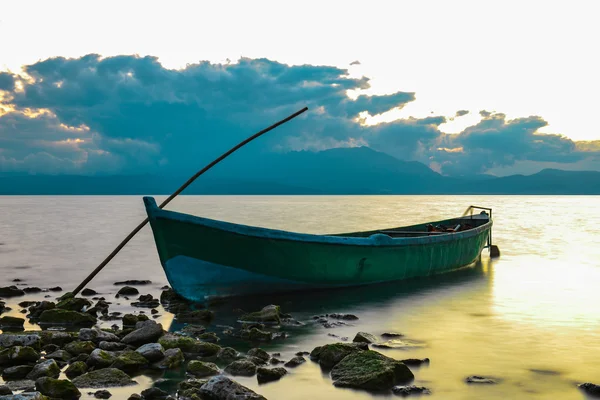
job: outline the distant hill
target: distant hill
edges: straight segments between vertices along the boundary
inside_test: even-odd
[[[473,175],[458,177],[447,177],[434,172],[422,163],[403,161],[366,147],[353,148],[340,148],[317,152],[302,151],[283,154],[270,154],[253,158],[228,159],[202,177],[186,190],[183,194],[600,194],[600,172],[590,171],[567,171],[548,169],[529,176],[519,175],[498,178],[488,175]],[[120,194],[125,195],[170,194],[187,180],[189,176],[164,176],[140,175],[97,176],[0,174],[0,195],[97,195]]]

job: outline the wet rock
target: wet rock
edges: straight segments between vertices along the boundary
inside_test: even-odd
[[[168,395],[168,393],[156,387],[152,387],[141,392],[141,395],[143,399],[148,400],[162,400],[167,399]]]
[[[86,288],[82,290],[81,295],[84,296],[93,296],[97,294],[97,292],[95,290],[87,288]]]
[[[277,365],[282,364],[285,362],[281,360],[274,357],[270,359],[269,362],[272,365]]]
[[[256,400],[266,400],[264,397],[228,378],[222,375],[212,378],[199,389],[202,399],[215,400],[229,400],[233,399]]]
[[[56,308],[71,311],[82,312],[90,307],[91,307],[92,303],[88,300],[83,298],[74,297],[70,297],[60,301],[56,304]]]
[[[115,368],[106,368],[88,372],[71,380],[75,386],[79,388],[116,387],[134,385],[138,383],[134,381],[124,372]]]
[[[34,301],[23,301],[17,304],[20,305],[18,306],[25,308],[27,308],[31,306],[36,304],[38,302]]]
[[[146,285],[151,284],[153,283],[149,280],[125,280],[127,281],[116,282],[113,284],[117,286],[124,285]]]
[[[1,395],[0,400],[49,400],[49,398],[38,392],[33,388],[31,388],[31,391],[25,392],[18,394],[7,396],[2,396]]]
[[[126,296],[135,295],[139,294],[139,292],[136,288],[129,286],[124,286],[117,292],[117,296]]]
[[[61,287],[57,286],[56,287],[52,287],[47,290],[54,292],[58,292],[64,290]]]
[[[225,367],[224,371],[229,374],[236,376],[252,376],[256,374],[257,367],[254,363],[248,360],[237,360]]]
[[[104,331],[98,328],[82,328],[79,332],[78,337],[80,341],[91,341],[95,343],[99,343],[103,341],[110,342],[119,342],[120,338],[114,334],[109,332]]]
[[[281,324],[280,307],[276,305],[268,305],[262,309],[262,310],[244,315],[240,319],[240,321],[245,322],[255,322],[271,324]]]
[[[269,332],[261,330],[255,327],[254,328],[242,330],[240,336],[242,339],[247,340],[254,342],[260,341],[264,342],[272,340],[272,334]]]
[[[343,359],[332,368],[331,375],[335,386],[369,390],[387,390],[400,383],[408,382],[415,378],[410,370],[405,364],[374,351],[368,350],[353,353]]]
[[[146,367],[148,364],[148,360],[144,358],[141,354],[135,351],[126,351],[118,356],[110,367],[115,368],[124,371],[129,372],[133,372],[137,371],[142,368]]]
[[[39,359],[40,355],[32,347],[24,346],[16,346],[0,351],[0,366],[7,366],[22,365],[35,362]]]
[[[332,368],[346,357],[351,354],[368,350],[368,344],[364,343],[336,343],[332,344],[327,344],[323,346],[316,347],[310,354],[310,358],[315,361],[318,361],[321,366],[325,368]]]
[[[160,338],[158,342],[166,349],[178,348],[187,353],[197,354],[206,357],[216,355],[221,348],[218,345],[211,343],[199,341],[189,337],[170,334],[166,334]]]
[[[60,347],[56,345],[52,344],[48,344],[44,346],[43,345],[42,350],[47,354],[51,354],[61,349],[60,348]]]
[[[184,381],[179,383],[178,388],[177,394],[179,399],[184,399],[184,400],[192,398],[201,398],[200,390],[201,386],[209,381],[206,379],[189,379],[191,380]]]
[[[12,297],[21,296],[25,294],[26,293],[22,290],[13,285],[14,286],[0,287],[0,297]]]
[[[597,385],[592,383],[586,382],[588,383],[583,383],[579,385],[578,384],[578,388],[585,392],[587,394],[591,396],[600,396],[600,385]]]
[[[228,364],[241,358],[240,354],[234,349],[230,347],[226,347],[220,349],[216,356],[218,362],[225,364]]]
[[[23,328],[25,320],[22,318],[10,316],[5,316],[0,318],[0,328],[5,331],[18,330],[23,330]]]
[[[26,293],[37,293],[42,292],[42,289],[38,287],[27,287],[22,290]]]
[[[357,320],[360,319],[356,316],[352,314],[342,314],[335,313],[331,314],[327,314],[327,317],[334,319],[346,320],[349,321],[353,320]]]
[[[178,348],[172,348],[168,349],[164,352],[165,358],[158,363],[158,367],[161,368],[171,369],[178,368],[184,361],[184,356],[182,351]]]
[[[2,371],[2,377],[5,381],[8,380],[15,380],[24,379],[32,370],[34,366],[26,365],[16,366],[7,368]]]
[[[77,361],[73,363],[69,365],[69,366],[65,371],[65,375],[70,379],[72,379],[81,375],[85,374],[87,371],[87,365],[85,362],[81,361]]]
[[[414,386],[416,385],[411,385],[409,386],[396,386],[392,388],[392,392],[396,395],[407,396],[414,394],[431,394],[431,392],[428,388],[424,387]]]
[[[125,349],[129,346],[127,344],[123,343],[109,342],[103,341],[101,342],[100,342],[98,347],[103,350],[108,351],[120,351]]]
[[[37,302],[33,305],[28,308],[29,312],[29,313],[28,317],[33,320],[35,320],[39,319],[42,313],[47,310],[53,309],[57,306],[54,302],[48,301],[40,301],[42,302]]]
[[[280,367],[270,368],[259,367],[257,370],[257,379],[260,384],[278,380],[288,373],[285,369]]]
[[[295,356],[299,356],[299,357],[301,356],[310,355],[310,352],[305,351],[301,351],[296,353],[295,352]]]
[[[27,375],[27,379],[34,380],[43,377],[47,377],[58,378],[60,374],[60,368],[55,360],[47,360],[35,365],[31,372]]]
[[[405,365],[410,366],[417,367],[422,365],[423,364],[429,364],[430,360],[429,358],[420,359],[416,359],[410,358],[409,359],[405,359],[401,360]]]
[[[220,339],[219,338],[214,332],[210,332],[206,333],[200,334],[197,338],[202,341],[213,343],[218,343]]]
[[[194,337],[198,338],[201,334],[205,333],[206,329],[204,326],[199,325],[187,324],[181,331],[183,334]]]
[[[404,339],[392,339],[382,343],[373,343],[372,346],[376,348],[393,349],[400,349],[419,348],[426,347],[424,343],[412,340]]]
[[[497,380],[493,378],[480,376],[472,375],[474,376],[470,376],[465,379],[465,382],[471,384],[493,384],[497,383]]]
[[[137,302],[132,302],[131,305],[136,307],[149,308],[153,308],[157,307],[161,304],[160,303],[158,299],[154,299],[152,295],[148,294],[144,295],[140,295]]]
[[[205,377],[216,375],[220,373],[219,369],[216,364],[212,363],[195,360],[193,360],[188,363],[187,368],[187,372],[195,376],[200,378]]]
[[[90,367],[95,367],[96,369],[105,368],[111,366],[116,359],[115,355],[111,353],[101,349],[94,349],[91,353],[85,363]]]
[[[46,345],[49,344],[53,344],[62,347],[69,343],[74,342],[77,338],[76,334],[67,332],[55,331],[51,331],[47,330],[45,331],[41,331],[40,333],[42,340],[42,344]]]
[[[139,321],[139,317],[133,314],[126,314],[122,317],[122,321],[124,328],[125,326],[130,327],[134,327]]]
[[[370,343],[376,343],[378,340],[375,336],[369,333],[363,332],[358,332],[354,338],[352,342]]]
[[[300,356],[296,356],[284,364],[284,366],[290,368],[294,368],[306,362],[306,360],[304,357]]]
[[[49,325],[70,325],[91,326],[96,323],[96,317],[90,314],[55,308],[48,310],[42,312],[39,318],[39,323]]]
[[[166,289],[165,289],[161,292],[160,301],[163,304],[169,305],[174,304],[189,304],[189,303],[186,299],[179,295],[172,289],[167,287]]]
[[[7,387],[12,391],[31,390],[35,390],[35,382],[31,380],[20,380],[16,381],[13,381],[5,382],[5,386]]]
[[[37,334],[0,334],[0,347],[5,348],[16,346],[28,346],[36,349],[40,349],[41,337]]]
[[[381,337],[385,339],[390,339],[402,337],[405,335],[399,333],[393,332],[388,332],[381,334]]]
[[[162,346],[158,343],[149,343],[144,345],[143,345],[135,350],[140,354],[146,359],[151,362],[155,362],[164,359],[164,350]]]
[[[202,321],[206,322],[211,321],[214,317],[214,312],[207,310],[192,310],[190,311],[184,311],[177,313],[175,317],[177,321],[183,323],[202,322]]]
[[[267,363],[270,358],[270,355],[264,350],[260,348],[252,348],[254,349],[250,349],[247,353],[247,356],[257,358],[263,362],[261,363]]]
[[[46,359],[52,359],[65,362],[69,361],[72,357],[72,355],[68,352],[60,349],[46,355],[45,356]]]
[[[113,396],[112,395],[109,391],[105,390],[99,390],[94,393],[94,397],[100,399],[108,399]]]
[[[0,385],[0,396],[12,395],[12,390],[6,386],[4,385]]]
[[[88,341],[75,341],[67,344],[64,348],[65,350],[74,355],[85,354],[89,354],[93,352],[95,348],[95,346],[92,342]]]
[[[68,380],[64,380],[54,379],[50,377],[43,377],[36,380],[35,385],[36,390],[37,390],[44,395],[54,398],[58,398],[67,400],[74,399],[78,399],[81,395],[80,391]]]
[[[163,334],[163,328],[161,324],[158,324],[154,321],[148,320],[150,321],[143,321],[135,325],[137,329],[127,335],[121,339],[121,342],[131,345],[138,346],[143,344],[156,342]]]
[[[138,394],[134,393],[129,396],[127,400],[141,400],[142,398],[142,396]]]

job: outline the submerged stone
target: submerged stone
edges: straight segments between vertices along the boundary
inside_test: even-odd
[[[473,375],[466,378],[465,381],[466,383],[475,384],[493,384],[497,383],[497,380],[493,378],[480,376]]]
[[[405,359],[401,360],[405,365],[409,366],[413,366],[417,367],[422,365],[423,364],[429,364],[430,360],[429,358],[420,359],[416,359],[408,358],[410,359]]]
[[[136,385],[137,383],[130,378],[125,372],[115,368],[106,368],[89,372],[75,378],[72,381],[75,386],[79,388],[114,387]]]
[[[54,308],[42,312],[39,318],[39,323],[49,325],[53,324],[60,325],[77,325],[90,326],[96,323],[96,317],[90,314],[62,309]]]
[[[124,296],[136,295],[140,293],[139,292],[136,288],[129,286],[124,286],[117,292],[117,296],[123,295]]]
[[[92,304],[89,300],[82,298],[73,297],[71,298],[67,298],[58,302],[56,305],[56,308],[66,310],[72,311],[81,312],[85,309],[89,308]]]
[[[0,288],[0,297],[12,297],[21,296],[25,294],[25,292],[17,287],[18,286],[11,285],[13,286],[1,287]]]
[[[99,390],[94,393],[94,397],[100,399],[108,399],[113,396],[112,395],[109,391],[105,390]]]
[[[397,395],[406,396],[414,394],[431,394],[431,392],[428,388],[413,385],[409,386],[396,386],[392,388],[392,392]]]
[[[212,378],[199,389],[201,395],[200,398],[220,400],[238,399],[251,400],[266,400],[266,398],[261,395],[222,375],[220,375]]]

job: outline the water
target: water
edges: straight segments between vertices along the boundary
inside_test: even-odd
[[[290,295],[229,302],[218,307],[219,323],[231,323],[233,308],[256,309],[273,301],[304,322],[315,314],[329,312],[354,313],[361,318],[351,326],[327,329],[315,324],[291,330],[289,339],[266,346],[269,351],[282,352],[281,359],[290,359],[293,353],[337,340],[327,334],[352,337],[360,330],[377,335],[387,331],[397,331],[424,345],[410,350],[379,350],[393,358],[431,358],[429,366],[413,369],[416,384],[431,387],[433,399],[584,398],[575,385],[587,381],[600,383],[600,292],[597,288],[600,281],[600,213],[596,213],[600,198],[592,196],[189,196],[181,196],[169,205],[169,209],[245,224],[312,233],[330,233],[390,227],[459,215],[471,204],[493,207],[494,224],[493,237],[501,252],[501,258],[490,261],[486,250],[478,266],[439,278],[411,283]],[[29,286],[74,288],[145,215],[140,196],[57,197],[12,197],[0,197],[0,267],[3,286],[20,277]],[[128,279],[151,279],[153,284],[140,290],[157,296],[166,282],[148,226],[88,286],[111,298],[118,288],[112,282]],[[310,361],[292,371],[279,382],[259,386],[254,378],[236,379],[270,399],[372,399],[367,393],[332,387],[330,378]],[[501,381],[498,385],[468,386],[463,379],[472,374],[497,376]],[[114,395],[138,392],[151,385],[152,377],[142,376],[134,378],[141,384],[134,388],[112,390]],[[164,328],[174,330],[172,315],[159,308]],[[132,311],[128,303],[113,303],[111,311]],[[13,307],[12,315],[19,315],[18,299],[7,302]],[[43,298],[46,293],[26,298]]]

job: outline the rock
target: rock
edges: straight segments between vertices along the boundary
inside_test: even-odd
[[[35,390],[35,382],[31,380],[21,380],[17,381],[13,381],[5,382],[5,386],[9,388],[12,391],[31,390]]]
[[[28,346],[39,350],[41,339],[38,334],[0,334],[0,347],[7,348],[15,346]]]
[[[94,393],[94,397],[100,399],[108,399],[108,398],[112,397],[112,395],[109,391],[105,390],[99,390]]]
[[[88,300],[83,298],[71,297],[60,301],[56,304],[56,308],[66,310],[79,312],[83,312],[84,309],[91,307],[92,303]]]
[[[56,287],[52,287],[47,290],[54,292],[58,292],[64,290],[61,287],[57,286]]]
[[[116,359],[115,355],[111,353],[101,349],[94,349],[86,361],[86,364],[90,367],[94,367],[97,369],[105,368],[111,366]]]
[[[119,337],[112,333],[101,330],[98,328],[82,328],[79,332],[78,337],[80,341],[91,341],[95,343],[99,343],[103,341],[110,342],[118,342],[121,340]]]
[[[228,378],[222,375],[220,375],[212,378],[199,389],[202,399],[215,400],[231,400],[235,399],[252,400],[267,400],[264,397]]]
[[[113,284],[117,286],[126,285],[144,285],[151,284],[153,283],[149,280],[125,280],[127,281],[116,282]]]
[[[12,395],[12,390],[6,386],[4,385],[0,385],[0,396],[11,395]]]
[[[182,351],[178,348],[171,348],[173,349],[168,349],[164,352],[165,358],[159,362],[158,367],[160,368],[173,369],[179,367],[184,361],[184,356]]]
[[[342,314],[332,313],[334,314],[329,314],[327,315],[328,317],[333,319],[350,320],[356,320],[360,319],[356,316],[352,314]]]
[[[0,297],[12,297],[21,296],[25,294],[26,293],[22,290],[13,285],[14,286],[0,287]]]
[[[28,317],[33,320],[35,320],[39,319],[42,313],[47,310],[54,309],[57,305],[53,302],[47,301],[40,301],[42,302],[37,302],[33,305],[28,308],[29,312],[29,313]]]
[[[178,388],[177,394],[179,399],[197,398],[199,399],[201,395],[200,390],[201,386],[209,381],[205,379],[189,379],[191,380],[184,381],[179,383]]]
[[[111,368],[116,368],[123,371],[130,372],[134,372],[148,365],[148,360],[144,358],[141,354],[135,351],[126,351],[117,357],[111,366]]]
[[[118,296],[126,296],[135,295],[139,294],[139,292],[136,288],[129,286],[125,286],[121,288],[117,293]]]
[[[178,348],[187,353],[198,354],[205,357],[216,355],[221,348],[218,345],[211,343],[199,341],[189,337],[170,334],[166,334],[160,338],[158,342],[166,349]]]
[[[256,374],[257,367],[254,363],[248,360],[237,360],[228,365],[224,370],[227,373],[236,376],[252,376]]]
[[[586,382],[588,383],[583,383],[579,385],[578,384],[578,388],[585,392],[587,394],[593,396],[600,396],[600,385],[597,385],[592,383]]]
[[[136,324],[139,320],[138,316],[137,316],[133,314],[125,314],[122,319],[123,326],[135,326]]]
[[[55,360],[47,360],[35,365],[31,372],[27,375],[27,379],[34,380],[43,377],[47,377],[58,378],[60,374],[60,368]]]
[[[39,318],[39,323],[49,325],[73,325],[90,326],[96,323],[96,317],[90,314],[56,308],[43,311]]]
[[[3,330],[12,329],[10,328],[15,329],[14,328],[22,330],[24,325],[25,319],[17,317],[9,316],[5,316],[0,318],[0,326]]]
[[[70,379],[72,379],[78,376],[85,374],[87,371],[87,366],[85,362],[81,361],[77,361],[73,363],[69,365],[69,366],[65,371],[65,375]]]
[[[22,290],[26,293],[37,293],[42,292],[42,289],[38,287],[27,287]]]
[[[36,362],[40,357],[39,353],[32,348],[27,346],[15,346],[10,348],[0,351],[0,365],[5,366],[23,365],[24,364]]]
[[[207,310],[195,310],[189,311],[188,310],[177,313],[175,317],[178,322],[185,323],[190,323],[194,322],[203,321],[207,322],[212,320],[214,317],[214,312]]]
[[[390,339],[402,337],[404,336],[403,334],[392,332],[387,332],[382,334],[381,333],[381,337],[385,339]]]
[[[283,363],[285,362],[281,360],[274,357],[270,359],[269,362],[272,365],[278,365]]]
[[[419,359],[414,359],[410,358],[408,359],[404,359],[400,361],[404,363],[404,364],[408,366],[412,366],[417,367],[422,365],[423,364],[427,364],[431,361],[430,360],[429,358]]]
[[[33,391],[29,392],[21,392],[23,393],[7,396],[0,396],[0,400],[49,400],[49,398],[38,392],[33,389],[30,389]]]
[[[288,373],[285,369],[280,367],[270,368],[259,367],[257,370],[257,379],[259,383],[265,383],[278,380]]]
[[[195,360],[193,360],[188,363],[187,368],[187,372],[195,376],[200,378],[205,377],[216,375],[220,373],[219,369],[216,364],[212,363]]]
[[[428,388],[413,385],[409,386],[396,386],[392,388],[392,392],[396,395],[407,396],[413,394],[431,394],[431,392]]]
[[[183,334],[197,338],[202,334],[205,333],[206,329],[204,326],[199,325],[187,324],[181,331]]]
[[[31,306],[36,304],[38,302],[34,301],[23,301],[17,304],[20,306],[18,307],[27,308]]]
[[[294,368],[306,362],[306,360],[304,357],[300,356],[296,356],[289,361],[284,364],[284,366],[290,368]]]
[[[101,342],[100,342],[98,347],[103,350],[110,351],[120,351],[125,349],[129,346],[127,344],[123,343],[109,342],[103,341]]]
[[[473,375],[466,378],[465,381],[466,383],[483,384],[493,384],[497,383],[497,380],[493,378],[486,377]]]
[[[64,347],[65,350],[74,355],[85,354],[91,354],[95,350],[95,346],[92,342],[88,341],[76,341],[69,343]]]
[[[152,295],[148,294],[144,295],[140,295],[137,302],[132,302],[131,305],[137,307],[149,308],[153,308],[157,307],[161,304],[160,303],[158,299],[154,299]]]
[[[60,348],[60,347],[54,344],[48,344],[44,346],[43,345],[42,350],[47,354],[51,354],[61,349]]]
[[[49,354],[45,355],[46,360],[47,359],[52,359],[65,362],[69,361],[72,357],[72,355],[68,352],[64,350],[59,349]]]
[[[124,372],[115,368],[106,368],[89,372],[75,378],[72,381],[75,386],[79,388],[116,387],[134,385],[138,383],[134,381]]]
[[[127,400],[141,400],[142,398],[142,396],[138,394],[134,393],[129,396]]]
[[[151,362],[162,360],[164,357],[164,350],[162,346],[158,343],[149,343],[139,347],[136,351],[140,354],[146,359]]]
[[[259,329],[255,327],[248,330],[246,329],[241,331],[240,337],[245,340],[248,340],[254,342],[261,342],[272,341],[273,337],[272,333],[265,331]]]
[[[155,321],[144,321],[141,326],[121,339],[121,342],[131,345],[138,346],[143,344],[156,342],[163,334],[163,328],[161,324],[157,324]],[[163,345],[163,347],[168,348]]]
[[[2,371],[2,378],[5,380],[15,380],[24,379],[32,370],[34,366],[25,365],[16,366],[7,368]]]
[[[156,387],[152,387],[141,392],[141,395],[143,399],[150,400],[162,400],[167,398],[168,397],[168,393]]]
[[[83,289],[81,292],[82,297],[83,296],[92,296],[97,294],[97,292],[95,290],[87,288]]]
[[[256,322],[272,324],[281,324],[280,307],[275,305],[268,305],[261,310],[257,312],[250,313],[242,316],[239,321],[248,322]]]
[[[241,358],[240,354],[234,349],[230,347],[224,347],[226,348],[221,348],[217,354],[217,361],[224,364],[228,364]]]
[[[78,399],[81,395],[80,391],[70,381],[66,380],[62,380],[56,379],[49,377],[43,377],[36,380],[35,385],[36,390],[37,390],[44,395],[54,398],[66,399]]]
[[[397,384],[411,381],[415,377],[405,364],[374,351],[368,350],[356,352],[347,356],[334,366],[331,372],[331,376],[334,381],[334,386],[370,390],[388,390]]]
[[[376,343],[378,340],[375,336],[369,333],[363,332],[358,332],[354,338],[352,342],[370,343]]]
[[[270,356],[265,350],[258,348],[253,348],[248,351],[247,354],[250,357],[254,357],[260,359],[263,363],[267,363],[270,358]]]
[[[327,344],[323,346],[317,347],[310,353],[310,358],[313,360],[318,361],[321,366],[325,368],[332,368],[343,359],[350,354],[368,350],[368,344],[364,343],[336,343],[332,344]]]
[[[204,333],[199,335],[197,338],[202,341],[207,342],[214,343],[218,343],[220,339],[219,338],[214,332],[210,332],[208,333]]]
[[[391,339],[387,341],[382,343],[373,343],[372,346],[376,348],[393,349],[403,349],[416,348],[425,347],[424,343],[412,340],[402,339]]]
[[[72,334],[67,332],[53,331],[41,331],[42,344],[53,344],[62,347],[69,343],[75,341],[77,337]]]

